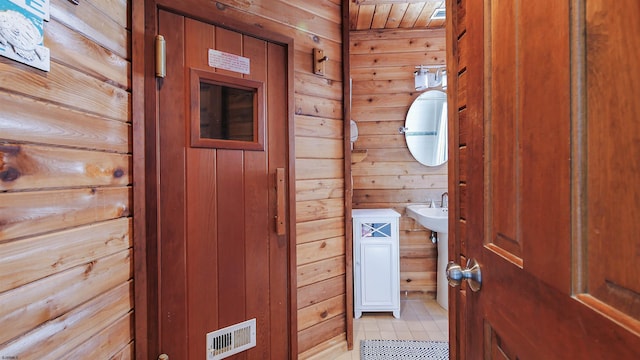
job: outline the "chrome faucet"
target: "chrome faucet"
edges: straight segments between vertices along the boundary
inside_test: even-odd
[[[448,192],[444,192],[442,195],[441,200],[441,207],[444,208],[448,208]]]

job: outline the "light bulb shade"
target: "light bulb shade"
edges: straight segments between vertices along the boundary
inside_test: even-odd
[[[427,75],[425,74],[423,75],[416,75],[415,80],[415,90],[425,90],[428,88],[428,84]]]
[[[446,88],[447,81],[446,78],[446,70],[440,69],[436,70],[438,71],[432,72],[427,72],[427,86],[431,88],[439,87]]]
[[[437,73],[430,72],[427,74],[428,82],[428,86],[431,87],[436,87],[440,86],[441,82],[441,80]]]
[[[415,90],[421,91],[422,90],[426,90],[428,87],[427,71],[422,69],[419,70],[415,72],[414,73],[414,80]]]

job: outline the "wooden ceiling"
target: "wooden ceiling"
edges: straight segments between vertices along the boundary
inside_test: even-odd
[[[430,29],[443,28],[445,25],[445,19],[433,20],[430,18],[436,9],[445,7],[445,0],[351,0],[349,9],[350,15],[350,30],[353,31],[384,29]]]

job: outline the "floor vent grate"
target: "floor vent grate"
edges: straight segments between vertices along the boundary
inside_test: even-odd
[[[235,354],[256,346],[256,318],[211,332],[206,335],[207,355],[207,360],[214,360],[223,359]]]

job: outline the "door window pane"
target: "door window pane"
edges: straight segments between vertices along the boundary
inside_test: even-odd
[[[256,91],[230,87],[201,81],[200,84],[200,138],[213,139],[249,141],[253,141],[254,137],[255,101]]]
[[[197,69],[191,69],[190,92],[190,119],[191,147],[226,149],[235,149],[264,151],[265,121],[264,82],[226,75]]]

